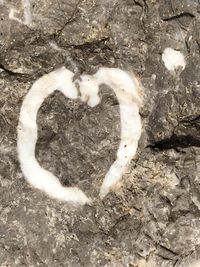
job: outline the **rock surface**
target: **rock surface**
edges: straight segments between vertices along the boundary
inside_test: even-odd
[[[0,9],[0,166],[0,266],[44,266],[55,267],[59,266],[80,267],[100,266],[169,267],[189,267],[198,259],[200,251],[200,87],[200,6],[199,0],[176,0],[172,1],[152,0],[72,0],[10,1],[0,0]],[[139,76],[143,84],[145,101],[141,111],[143,131],[137,154],[124,177],[122,186],[118,191],[110,193],[103,201],[98,198],[99,188],[104,176],[115,157],[120,135],[120,123],[117,99],[109,88],[101,87],[102,100],[100,105],[92,109],[80,102],[67,99],[60,93],[55,93],[45,100],[38,114],[39,134],[36,156],[41,165],[57,175],[65,185],[76,184],[95,199],[93,205],[77,208],[51,199],[42,193],[30,187],[25,180],[19,166],[16,150],[16,131],[21,103],[31,85],[39,76],[63,65],[78,74],[84,72],[93,73],[101,66],[117,67],[134,72]],[[186,69],[171,73],[165,67],[161,59],[161,55],[167,46],[184,53],[186,61]],[[15,9],[14,16],[10,13]]]

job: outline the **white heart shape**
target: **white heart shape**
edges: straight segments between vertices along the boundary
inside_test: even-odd
[[[60,183],[59,179],[50,172],[41,167],[35,157],[35,147],[37,140],[37,113],[45,98],[55,90],[59,90],[67,97],[73,99],[78,98],[78,91],[76,85],[78,82],[81,95],[80,99],[87,102],[89,106],[93,107],[99,103],[100,99],[98,95],[99,85],[104,83],[113,89],[118,99],[120,107],[121,127],[121,141],[117,153],[117,158],[110,168],[105,177],[100,190],[100,197],[103,198],[116,183],[121,179],[126,167],[135,154],[137,149],[138,143],[141,133],[141,119],[139,113],[139,108],[142,102],[140,94],[140,85],[135,76],[116,68],[100,68],[94,76],[88,75],[82,75],[79,80],[73,81],[74,74],[64,67],[43,76],[35,82],[27,94],[22,104],[19,118],[17,147],[19,159],[22,171],[29,183],[35,187],[46,192],[49,196],[60,200],[72,202],[78,204],[83,204],[88,203],[92,200],[86,196],[81,190],[76,187],[65,187]]]

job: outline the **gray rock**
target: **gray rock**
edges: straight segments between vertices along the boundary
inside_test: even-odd
[[[31,21],[27,22],[24,16],[23,1],[1,1],[0,6],[0,170],[0,213],[0,266],[45,266],[54,267],[105,266],[190,267],[192,261],[199,258],[200,244],[200,86],[200,32],[200,1],[183,0],[167,1],[141,0],[107,0],[69,1],[31,0]],[[98,198],[99,188],[107,170],[115,158],[120,136],[119,106],[116,97],[109,88],[102,87],[101,92],[102,101],[100,105],[92,109],[80,102],[67,99],[60,93],[56,92],[46,99],[38,112],[39,136],[37,144],[36,156],[41,165],[57,175],[64,185],[77,185],[96,200],[92,205],[76,208],[51,199],[27,184],[20,169],[16,151],[16,131],[21,103],[32,83],[43,74],[63,65],[76,73],[93,73],[101,66],[116,67],[135,72],[144,85],[144,105],[141,110],[143,125],[143,131],[137,154],[123,178],[123,186],[116,192],[111,192],[103,201]],[[167,46],[182,51],[186,59],[186,69],[171,73],[165,68],[160,55]],[[18,20],[8,19],[11,8],[18,10],[15,14]]]

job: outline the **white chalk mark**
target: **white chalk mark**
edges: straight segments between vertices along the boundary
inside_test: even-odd
[[[122,70],[114,68],[100,68],[98,72],[94,75],[82,75],[79,80],[73,81],[73,73],[63,67],[42,77],[35,82],[26,96],[22,105],[19,119],[18,130],[18,150],[19,158],[22,170],[28,181],[35,187],[44,191],[51,197],[80,204],[91,202],[82,191],[75,187],[71,188],[62,186],[57,178],[51,173],[40,166],[35,157],[35,147],[37,139],[37,126],[36,119],[38,110],[45,98],[55,90],[59,90],[67,97],[73,99],[78,97],[77,90],[75,84],[79,83],[79,87],[81,95],[80,99],[92,107],[96,106],[100,101],[98,93],[100,84],[105,84],[113,89],[118,99],[120,107],[121,127],[121,141],[117,153],[117,158],[108,171],[103,182],[100,192],[101,199],[109,192],[111,188],[119,182],[127,166],[135,154],[137,149],[138,143],[141,133],[141,119],[139,113],[139,108],[142,102],[140,94],[140,85],[135,77]]]
[[[97,78],[98,84],[105,84],[111,87],[115,93],[118,99],[120,108],[121,128],[121,141],[117,153],[117,158],[110,168],[105,177],[100,191],[100,197],[102,198],[109,192],[112,187],[118,183],[122,176],[127,166],[135,154],[138,146],[138,142],[141,135],[141,128],[142,128],[140,115],[139,114],[139,108],[142,103],[142,99],[140,93],[140,86],[136,78],[123,71],[119,69],[109,68],[102,68],[96,73],[95,77]]]
[[[13,8],[11,8],[9,14],[9,18],[18,22],[25,25],[30,25],[32,22],[31,4],[30,0],[22,0],[23,9],[24,13],[24,20],[19,19],[16,15],[20,13],[17,9]]]
[[[73,73],[63,67],[46,75],[45,75],[36,81],[31,88],[25,98],[22,105],[19,119],[18,130],[18,135],[17,146],[19,159],[22,171],[29,183],[38,189],[42,190],[48,194],[49,196],[60,200],[72,202],[78,204],[84,204],[91,201],[82,191],[75,187],[63,187],[57,178],[50,172],[42,168],[37,161],[35,157],[35,147],[37,139],[37,126],[36,119],[38,110],[46,97],[51,94],[55,90],[59,90],[67,97],[73,99],[77,98],[77,90],[72,81]]]
[[[166,68],[170,71],[174,71],[173,72],[178,68],[180,67],[181,68],[184,70],[186,65],[185,59],[183,54],[179,51],[177,51],[171,48],[165,48],[165,49],[162,55],[162,59],[164,63]]]

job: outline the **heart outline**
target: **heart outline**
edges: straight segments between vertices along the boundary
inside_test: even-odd
[[[93,75],[81,75],[79,80],[73,81],[74,73],[63,67],[48,73],[35,81],[23,101],[21,108],[17,130],[18,135],[17,144],[18,157],[22,171],[25,177],[32,186],[45,192],[51,197],[64,201],[71,202],[75,204],[83,204],[90,203],[91,199],[86,196],[84,192],[77,187],[65,187],[60,183],[59,179],[50,172],[41,167],[35,157],[35,147],[37,140],[37,113],[45,98],[56,90],[60,91],[67,97],[71,99],[77,99],[78,95],[77,84],[78,84],[81,95],[80,97],[81,101],[87,101],[87,104],[92,107],[96,106],[100,101],[98,94],[100,84],[107,84],[115,93],[119,102],[120,109],[121,131],[121,141],[117,153],[117,158],[108,171],[103,181],[100,191],[100,198],[105,197],[110,190],[114,186],[120,181],[127,166],[135,154],[137,149],[142,127],[139,113],[139,109],[142,104],[141,85],[135,76],[117,68],[108,68],[102,67]]]

